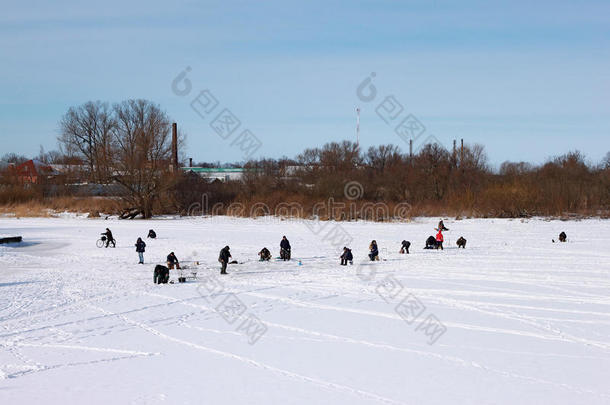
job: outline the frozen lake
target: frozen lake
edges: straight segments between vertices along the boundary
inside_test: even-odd
[[[0,403],[5,404],[161,404],[309,404],[316,403],[349,404],[609,404],[610,396],[610,220],[562,221],[486,219],[447,221],[445,251],[423,250],[425,239],[432,234],[439,218],[419,218],[410,223],[324,223],[215,217],[211,218],[138,220],[132,221],[69,218],[39,219],[0,218],[0,235],[22,235],[25,241],[17,246],[0,246]],[[170,271],[173,284],[155,285],[152,281],[154,264],[162,264],[170,251],[197,273],[197,279],[177,284],[178,271]],[[293,261],[258,262],[257,252],[266,245],[276,258],[282,234],[292,243]],[[134,245],[138,235],[144,238],[151,227],[158,233],[158,240],[146,240],[145,265],[139,265]],[[229,265],[227,276],[219,276],[218,252],[227,244],[239,264]],[[115,249],[96,248],[95,242],[107,226],[119,241]],[[354,266],[340,267],[337,248],[347,244],[354,250]],[[365,262],[370,240],[379,242],[381,262]],[[402,239],[411,241],[411,255],[398,254]],[[562,230],[568,234],[568,243],[551,243]],[[454,242],[462,235],[468,240],[466,249],[457,249]]]

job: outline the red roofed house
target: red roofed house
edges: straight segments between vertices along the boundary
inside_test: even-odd
[[[13,169],[16,176],[20,183],[40,183],[49,178],[60,174],[49,165],[37,160],[29,160],[17,166]]]

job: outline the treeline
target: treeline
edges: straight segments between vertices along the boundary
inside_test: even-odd
[[[363,150],[353,142],[346,141],[329,143],[319,148],[307,149],[294,158],[262,159],[238,164],[245,169],[240,181],[212,181],[195,174],[175,170],[179,163],[172,160],[171,119],[157,104],[146,100],[127,100],[119,103],[89,102],[69,109],[59,121],[58,151],[46,152],[41,149],[37,160],[62,166],[63,175],[54,177],[54,184],[24,184],[10,168],[0,168],[0,205],[35,202],[46,205],[52,189],[55,197],[88,197],[74,193],[75,186],[102,186],[115,191],[98,209],[148,218],[154,214],[179,213],[184,215],[203,214],[258,215],[284,213],[306,217],[317,214],[323,218],[389,220],[400,210],[401,217],[426,215],[445,216],[509,217],[583,215],[607,216],[610,211],[610,153],[599,163],[589,163],[580,152],[571,152],[538,165],[521,162],[504,162],[498,170],[491,169],[483,146],[474,144],[448,150],[437,144],[426,145],[413,155],[402,153],[396,145],[380,145]],[[5,154],[2,164],[19,164],[26,160],[24,156]],[[227,163],[199,163],[198,167],[227,167]],[[179,135],[179,150],[183,149],[183,137]],[[320,204],[326,204],[326,211],[320,212]]]
[[[600,164],[590,165],[580,152],[572,152],[554,158],[539,166],[523,162],[504,162],[498,170],[491,169],[483,145],[466,145],[450,151],[437,144],[426,145],[414,155],[402,154],[396,145],[373,146],[363,153],[353,142],[345,141],[340,143],[329,143],[320,148],[307,149],[294,159],[266,159],[246,162],[243,181],[211,184],[195,176],[185,176],[176,187],[176,208],[184,214],[205,195],[208,207],[215,207],[214,213],[225,213],[232,204],[243,207],[230,213],[249,215],[262,205],[271,213],[275,213],[278,206],[293,203],[300,205],[303,217],[316,212],[315,207],[331,198],[336,203],[333,212],[324,213],[326,218],[347,219],[363,218],[377,220],[391,219],[394,207],[399,204],[409,204],[409,216],[434,215],[493,217],[510,217],[584,215],[607,216],[610,210],[610,152]],[[373,215],[364,215],[359,207],[382,203],[390,208]]]
[[[177,171],[178,162],[172,161],[171,118],[156,104],[148,100],[132,99],[113,104],[97,101],[69,108],[59,122],[58,152],[41,152],[37,159],[45,163],[54,163],[64,166],[62,176],[47,176],[38,176],[36,182],[23,182],[16,169],[6,168],[0,174],[3,185],[0,189],[0,202],[24,202],[47,199],[53,190],[53,196],[65,197],[71,193],[65,184],[84,183],[99,185],[114,185],[119,186],[117,211],[148,217],[167,208],[168,193],[179,178]],[[25,160],[23,156],[8,153],[5,157],[7,163],[19,164]],[[182,135],[178,142],[182,145]]]

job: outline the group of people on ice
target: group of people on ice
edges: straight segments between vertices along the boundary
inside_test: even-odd
[[[291,259],[291,246],[286,236],[283,236],[280,245],[280,260],[286,261]],[[272,257],[271,252],[265,247],[258,253],[259,261],[270,261]]]
[[[139,237],[138,238],[135,245],[139,258],[139,264],[144,264],[144,256],[146,245],[146,243],[141,239],[143,238]],[[155,231],[151,229],[148,234],[147,238],[155,239],[156,235]],[[111,232],[108,229],[107,227],[107,232]]]
[[[445,227],[443,220],[440,220],[437,228],[434,229],[437,231],[436,237],[430,235],[426,241],[425,249],[439,249],[443,250],[443,246],[444,240],[443,231],[448,231],[449,229]]]
[[[220,274],[227,274],[226,270],[228,264],[236,264],[238,261],[229,261],[232,257],[230,251],[230,246],[225,246],[220,252],[218,260],[221,264],[221,270]],[[286,236],[283,236],[280,245],[280,259],[285,261],[290,260],[291,256],[291,246]],[[271,253],[269,249],[264,246],[258,254],[259,258],[259,261],[270,261],[272,257]]]
[[[153,278],[154,283],[167,283],[169,280],[169,270],[174,269],[181,269],[179,261],[177,257],[174,252],[170,252],[166,259],[167,266],[160,265],[156,265]]]
[[[158,265],[155,267],[154,278],[155,283],[161,283],[166,282],[169,278],[169,270],[174,269],[181,269],[179,261],[174,252],[170,252],[166,259],[166,266]],[[430,236],[426,241],[425,249],[439,249],[443,250],[443,241],[444,243],[443,231],[448,231],[449,229],[445,227],[443,220],[440,220],[437,228],[435,228],[437,232],[436,237]],[[218,260],[221,265],[221,269],[220,274],[227,274],[227,268],[228,264],[233,264],[238,262],[231,260],[230,246],[226,246],[220,250]],[[283,236],[280,242],[280,254],[279,259],[286,261],[291,259],[291,246],[289,241],[286,236]],[[344,247],[340,259],[340,264],[345,267],[348,263],[353,264],[354,256],[350,248]],[[144,256],[146,244],[140,236],[134,244],[139,257],[139,264],[144,264]],[[372,240],[369,246],[369,251],[368,256],[371,261],[379,261],[379,248],[376,240]],[[116,248],[116,242],[109,228],[102,233],[106,248],[111,245]],[[270,251],[267,247],[263,247],[258,253],[259,261],[269,261],[273,258]],[[399,252],[402,254],[409,254],[411,243],[406,240],[402,240]],[[466,239],[460,237],[457,242],[458,247],[465,248],[466,243]],[[147,237],[153,239],[157,236],[154,230],[150,229],[148,233]]]
[[[166,266],[160,265],[156,265],[154,273],[154,283],[167,283],[169,279],[169,270],[174,269],[181,269],[179,260],[174,252],[170,252],[166,259]],[[441,218],[438,224],[436,236],[429,236],[426,241],[424,249],[439,249],[443,250],[444,237],[442,232],[449,231]],[[227,264],[237,264],[237,261],[230,261],[231,257],[230,246],[226,246],[220,250],[218,260],[221,265],[221,270],[220,274],[227,274]],[[283,236],[280,242],[280,254],[279,259],[286,261],[291,259],[291,246],[286,236]],[[353,264],[354,256],[352,251],[349,247],[344,247],[340,258],[340,265],[345,266],[349,264]],[[379,247],[376,240],[372,240],[369,246],[369,251],[368,256],[371,261],[379,261]],[[139,257],[139,264],[144,264],[144,256],[146,244],[141,237],[138,237],[135,247]],[[112,247],[116,247],[116,241],[110,229],[107,228],[101,235],[107,249],[112,243]],[[264,247],[258,252],[259,261],[271,261],[272,255],[268,248]],[[406,240],[402,240],[399,254],[409,254],[411,243]],[[467,240],[461,236],[456,242],[458,248],[465,248]],[[564,231],[559,234],[559,242],[567,242],[567,236]],[[150,228],[147,238],[154,239],[157,237],[156,232]]]
[[[439,224],[438,224],[436,237],[430,236],[426,241],[425,249],[439,249],[443,250],[443,244],[444,240],[443,231],[448,231],[449,229],[445,227],[443,220],[440,220]],[[372,240],[369,246],[369,252],[368,256],[371,261],[379,261],[379,248],[376,240]],[[341,265],[346,265],[348,261],[353,264],[353,255],[350,248],[344,247],[343,249],[343,253],[340,257],[341,261]],[[409,250],[411,243],[406,240],[402,240],[399,252],[401,254],[409,254]],[[458,241],[458,248],[460,247],[465,248],[466,241],[462,236]]]

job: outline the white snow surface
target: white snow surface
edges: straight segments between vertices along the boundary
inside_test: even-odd
[[[277,219],[197,218],[193,219],[167,218],[127,221],[62,217],[34,219],[0,218],[0,235],[23,235],[20,245],[0,246],[0,404],[543,404],[610,404],[610,221],[594,219],[577,221],[482,219],[447,221],[445,251],[423,250],[425,239],[432,234],[439,218],[419,218],[410,223],[319,223]],[[153,285],[153,265],[162,264],[172,250],[186,267],[197,268],[197,278],[177,283],[178,271],[171,270],[173,284]],[[258,262],[257,252],[265,245],[278,257],[281,235],[286,235],[293,247],[293,261]],[[340,267],[335,236],[344,229],[355,256],[354,266]],[[229,265],[227,276],[219,276],[218,250],[228,244],[238,264]],[[139,265],[134,243],[153,227],[159,239],[146,241],[145,265]],[[95,242],[107,226],[119,241],[116,249],[97,248]],[[364,261],[371,238],[378,241],[382,260],[374,263]],[[411,241],[411,255],[398,254],[402,239]],[[551,243],[562,230],[568,234],[568,243]],[[461,235],[468,240],[466,249],[457,249],[454,241]],[[237,301],[237,315],[222,310]],[[259,324],[246,323],[253,314]]]

